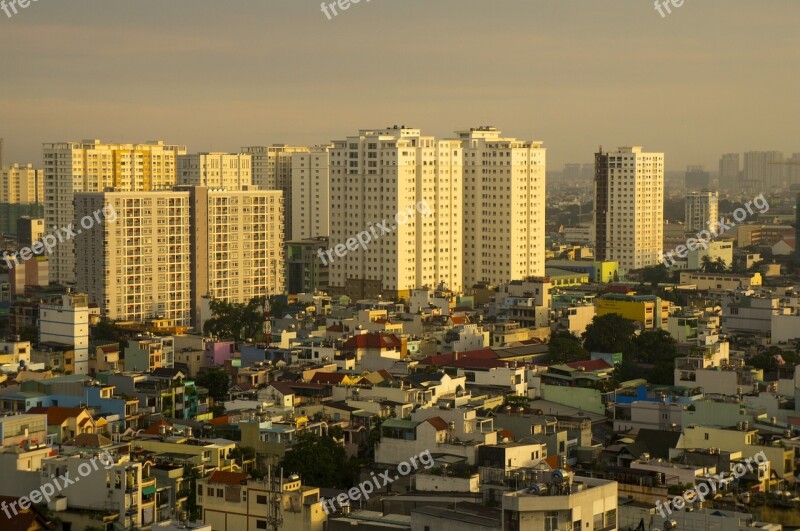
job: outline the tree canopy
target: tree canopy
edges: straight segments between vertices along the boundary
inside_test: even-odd
[[[636,330],[634,323],[618,314],[614,313],[601,316],[595,316],[582,336],[584,341],[583,348],[590,352],[614,353],[619,352],[631,352],[633,344],[633,336]]]
[[[589,354],[583,347],[579,338],[566,331],[562,331],[552,335],[548,345],[549,347],[548,362],[553,363],[565,363],[589,359]]]
[[[304,484],[327,488],[348,489],[353,486],[355,474],[356,460],[348,460],[344,448],[337,443],[331,435],[320,436],[310,433],[301,434],[297,441],[286,454],[281,465],[289,474],[295,473],[300,475]]]
[[[204,333],[222,338],[229,338],[238,343],[250,339],[254,340],[263,336],[264,324],[268,315],[266,309],[267,301],[265,297],[256,297],[245,303],[232,303],[217,299],[211,300],[209,305],[214,316],[204,324]]]
[[[222,368],[214,367],[199,373],[195,379],[195,383],[200,386],[207,388],[209,392],[209,396],[218,402],[227,400],[229,395],[229,376]]]

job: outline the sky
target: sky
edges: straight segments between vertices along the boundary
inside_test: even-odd
[[[0,10],[0,135],[6,139],[6,162],[41,162],[41,143],[90,139],[130,143],[158,139],[187,146],[190,151],[236,151],[242,146],[280,143],[313,145],[355,134],[358,130],[398,125],[421,128],[424,134],[451,138],[454,130],[491,124],[509,136],[546,143],[549,169],[558,170],[567,162],[591,162],[596,149],[636,144],[665,154],[668,172],[699,163],[716,172],[720,153],[765,150],[800,152],[800,3],[796,0],[686,0],[663,18],[650,0],[362,0],[328,19],[317,0],[37,0],[9,18]]]

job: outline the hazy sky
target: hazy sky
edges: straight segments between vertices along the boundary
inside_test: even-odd
[[[17,162],[41,162],[41,143],[89,138],[129,142],[157,139],[188,145],[189,151],[235,150],[244,145],[282,143],[318,144],[353,133],[358,129],[400,124],[422,128],[425,134],[448,136],[457,128],[492,124],[511,136],[545,141],[550,168],[560,169],[564,162],[589,162],[598,146],[640,145],[666,153],[668,170],[680,170],[687,164],[705,164],[715,171],[719,153],[760,149],[800,152],[800,2],[796,0],[688,0],[663,19],[648,0],[364,0],[328,21],[317,0],[38,0],[9,19],[0,10],[0,135],[6,139],[6,159]]]

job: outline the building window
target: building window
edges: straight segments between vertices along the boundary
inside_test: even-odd
[[[256,523],[256,529],[267,529],[267,521],[263,520],[257,520]]]
[[[558,511],[546,511],[544,518],[544,531],[558,531]],[[602,522],[602,514],[600,514],[601,520]],[[600,528],[596,526],[596,528]]]
[[[261,504],[266,505],[267,503],[267,496],[263,495],[257,495],[257,496],[256,500],[257,504]]]

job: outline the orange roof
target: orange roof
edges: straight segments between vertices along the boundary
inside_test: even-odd
[[[552,470],[560,469],[559,462],[559,454],[555,454],[550,456],[545,459],[545,462],[549,465]],[[568,465],[566,465],[566,471],[572,471],[572,468]]]
[[[499,436],[509,440],[509,441],[513,441],[515,437],[514,438],[514,433],[508,430],[504,429],[501,429],[497,431]]]
[[[221,483],[231,485],[240,485],[246,482],[249,476],[244,473],[220,471],[214,471],[208,479],[208,483]]]
[[[150,425],[143,433],[149,434],[156,435],[160,434],[160,426],[172,427],[172,425],[164,420],[165,419],[160,419],[159,421]]]
[[[427,422],[431,424],[437,431],[447,430],[449,427],[448,423],[438,416],[427,419]]]
[[[230,421],[229,416],[226,415],[214,418],[207,422],[213,426],[223,426],[229,424]]]
[[[47,425],[62,425],[68,418],[77,417],[86,410],[80,407],[66,407],[58,406],[42,407],[41,406],[30,408],[26,413],[35,414],[47,414]]]

